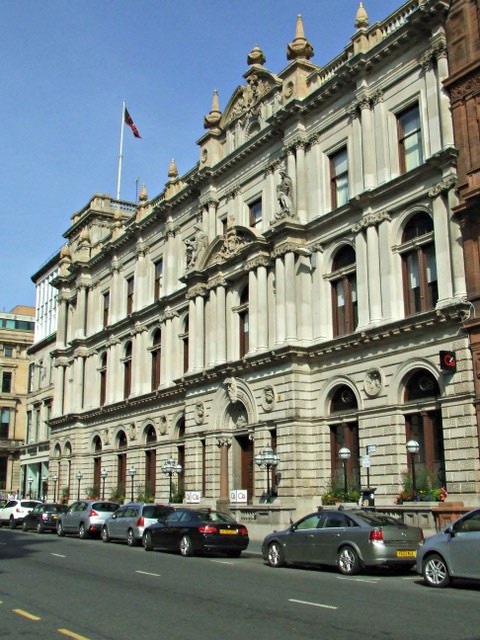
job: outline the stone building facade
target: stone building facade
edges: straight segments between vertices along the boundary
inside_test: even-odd
[[[478,212],[480,205],[480,141],[479,120],[480,96],[480,7],[478,1],[460,0],[452,0],[446,22],[446,30],[449,64],[449,75],[445,84],[451,98],[455,143],[458,150],[458,188],[459,202],[454,208],[453,213],[461,228],[463,241],[468,301],[471,305],[469,317],[464,326],[470,337],[473,362],[478,437],[480,443],[480,282],[479,261],[480,227]]]
[[[53,404],[54,380],[55,371],[53,353],[56,343],[57,309],[57,291],[51,284],[57,276],[59,255],[52,256],[32,277],[36,290],[35,315],[35,328],[33,344],[29,348],[28,397],[26,405],[26,425],[24,441],[20,451],[20,481],[24,494],[36,498],[54,500],[58,498],[55,470],[49,470],[50,432],[49,422]]]
[[[28,384],[28,358],[27,351],[33,341],[34,329],[34,307],[18,305],[9,312],[0,312],[0,467],[0,492],[5,496],[22,492],[19,457],[25,434],[25,425]]]
[[[314,36],[298,17],[293,41],[287,44],[287,66],[277,74],[269,70],[260,47],[249,52],[244,84],[233,93],[222,112],[216,92],[205,120],[197,165],[181,177],[172,161],[164,191],[150,199],[143,188],[138,206],[97,193],[84,208],[72,216],[54,284],[59,294],[54,401],[51,418],[50,465],[57,470],[60,488],[96,494],[105,481],[107,494],[145,493],[165,501],[169,482],[161,467],[171,456],[183,469],[174,479],[190,499],[210,504],[244,495],[252,505],[268,500],[302,511],[316,506],[331,483],[365,486],[367,470],[379,504],[392,505],[410,463],[405,443],[413,437],[421,447],[415,465],[465,503],[477,502],[480,484],[472,370],[468,336],[461,326],[469,313],[459,224],[450,214],[458,204],[456,162],[450,105],[443,83],[449,76],[444,26],[447,4],[438,0],[410,0],[382,23],[369,26],[366,11],[360,6],[351,43],[323,68],[313,63]],[[278,453],[279,465],[266,470],[255,466],[255,456],[270,446]],[[456,369],[443,370],[443,351],[455,359]],[[344,464],[338,453],[346,446],[351,455]]]

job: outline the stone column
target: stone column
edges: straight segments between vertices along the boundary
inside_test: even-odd
[[[370,97],[363,97],[359,103],[361,114],[361,132],[363,165],[364,183],[364,189],[367,190],[375,187],[375,171],[376,167],[375,150],[375,138],[373,129],[372,114],[371,110],[372,106]]]
[[[451,242],[449,220],[449,212],[447,204],[448,191],[450,182],[453,186],[454,177],[452,176],[451,180],[445,180],[440,183],[431,189],[428,194],[432,199],[434,228],[436,265],[437,267],[438,305],[440,306],[451,299],[453,295],[453,278],[452,269]]]
[[[365,237],[362,230],[356,234],[355,241],[356,265],[357,299],[358,309],[358,328],[367,326],[369,321],[369,293],[368,278],[367,255],[367,246]],[[353,331],[357,328],[352,327]]]
[[[297,340],[296,307],[296,292],[295,269],[295,255],[292,251],[288,251],[284,256],[285,270],[285,303],[286,325],[286,340]]]
[[[67,311],[67,302],[62,291],[58,295],[58,305],[57,340],[59,348],[65,347],[66,343],[66,333]]]
[[[249,316],[249,346],[248,351],[253,353],[257,350],[258,338],[257,331],[258,333],[258,324],[259,320],[258,313],[258,291],[256,274],[255,269],[255,265],[250,262],[246,266],[248,273],[248,284],[249,298],[248,302],[249,310],[248,308]]]
[[[367,229],[367,253],[369,301],[369,321],[374,323],[380,321],[382,316],[381,291],[379,286],[380,280],[379,255],[379,246],[377,228],[372,223]]]
[[[444,80],[449,76],[448,65],[447,52],[445,43],[441,43],[437,50],[437,89],[439,102],[440,120],[440,125],[443,147],[454,146],[454,136],[452,115],[450,111],[450,99],[443,85]]]
[[[220,492],[219,499],[229,499],[229,482],[228,451],[231,445],[231,438],[225,437],[217,437],[217,445],[220,449]]]
[[[307,208],[306,203],[307,194],[306,177],[305,150],[305,142],[299,142],[296,147],[296,212],[301,222],[305,223],[306,221]]]
[[[439,101],[437,79],[435,73],[434,63],[433,58],[429,57],[421,61],[424,70],[426,103],[428,113],[429,129],[430,135],[424,139],[426,146],[429,145],[425,150],[425,158],[440,151],[442,147],[440,124]]]
[[[216,321],[215,334],[213,338],[216,342],[216,354],[215,363],[224,363],[226,360],[226,300],[225,283],[223,282],[216,287]]]
[[[275,279],[276,301],[275,313],[276,325],[276,343],[281,344],[285,342],[286,333],[285,316],[285,266],[283,260],[283,256],[277,256],[275,259]]]
[[[212,288],[209,292],[209,299],[207,320],[206,331],[208,347],[207,356],[207,366],[213,366],[217,360],[217,350],[216,348],[217,332],[216,324],[217,314],[216,288]]]
[[[75,325],[76,324],[74,333],[75,337],[81,339],[85,337],[86,317],[86,284],[79,284],[77,291],[76,319]]]
[[[257,350],[264,350],[268,349],[268,340],[269,314],[268,300],[267,283],[267,262],[260,264],[257,269],[257,312],[256,316],[257,320]]]

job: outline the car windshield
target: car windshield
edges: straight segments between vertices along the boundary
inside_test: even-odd
[[[45,511],[51,513],[57,513],[64,512],[68,509],[66,505],[45,505]]]
[[[149,505],[144,507],[143,512],[143,516],[146,518],[151,518],[156,519],[164,517],[171,512],[171,508],[169,507],[157,505]]]
[[[115,504],[117,503],[101,502],[97,502],[92,504],[91,508],[97,511],[106,512],[112,512],[116,511],[119,507],[121,505]]]
[[[33,501],[22,501],[21,504],[22,507],[27,508],[31,508],[35,507],[38,503],[39,502]]]
[[[198,514],[200,518],[204,521],[211,522],[217,522],[231,524],[236,524],[236,520],[227,514],[222,512],[210,511],[200,512]]]
[[[363,512],[357,516],[364,521],[369,525],[374,527],[387,526],[407,527],[408,526],[401,521],[385,514],[374,512]]]

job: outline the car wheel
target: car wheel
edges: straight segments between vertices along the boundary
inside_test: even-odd
[[[80,523],[79,528],[78,534],[80,539],[86,539],[87,535],[87,534],[84,523]]]
[[[137,545],[137,541],[135,537],[132,529],[129,529],[127,533],[127,542],[128,546],[133,547]]]
[[[106,543],[110,542],[110,539],[107,528],[104,526],[102,529],[101,533],[101,537],[102,541]]]
[[[451,580],[445,560],[439,555],[435,554],[428,557],[423,563],[423,576],[426,584],[432,587],[441,588],[448,586]]]
[[[23,521],[22,525],[22,529],[23,531],[27,531],[27,525],[25,521]]]
[[[147,531],[144,535],[143,538],[143,545],[146,551],[152,551],[154,548],[151,533]]]
[[[276,568],[281,567],[285,565],[285,558],[283,549],[281,544],[277,541],[271,543],[268,547],[267,554],[267,561],[270,566]]]
[[[42,524],[39,522],[38,524],[37,522],[36,529],[37,533],[43,533],[44,531]]]
[[[345,575],[353,575],[359,572],[361,567],[359,557],[357,553],[353,548],[349,546],[345,546],[340,549],[337,556],[337,566],[340,572]]]
[[[179,546],[180,554],[185,557],[188,557],[193,555],[193,548],[191,540],[189,536],[185,535],[181,538]]]
[[[65,532],[63,526],[61,522],[58,522],[57,527],[57,534],[60,538],[61,537],[65,536]]]
[[[15,521],[12,515],[11,517],[10,515],[9,524],[10,529],[15,529],[16,527]]]

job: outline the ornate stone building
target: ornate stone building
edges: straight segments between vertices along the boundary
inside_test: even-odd
[[[57,252],[32,277],[36,292],[35,319],[35,330],[33,343],[29,349],[28,397],[26,407],[26,426],[24,442],[20,450],[21,482],[24,494],[36,498],[46,498],[53,500],[58,498],[55,469],[50,472],[49,467],[50,435],[49,421],[53,404],[54,380],[55,371],[53,353],[56,342],[57,314],[57,290],[50,284],[57,277],[59,256]]]
[[[164,501],[168,494],[168,479],[161,467],[170,456],[183,467],[179,480],[190,498],[209,504],[244,493],[253,505],[265,500],[267,483],[274,504],[310,510],[333,480],[341,484],[345,470],[350,487],[365,485],[367,470],[379,504],[392,505],[410,461],[405,444],[412,437],[420,443],[416,469],[428,471],[439,485],[446,483],[450,495],[469,503],[477,502],[480,483],[469,337],[461,326],[469,313],[459,224],[450,214],[458,204],[456,164],[450,104],[443,83],[449,76],[444,25],[447,3],[437,0],[410,0],[382,23],[369,26],[366,11],[361,4],[350,44],[325,67],[314,64],[315,32],[298,17],[294,39],[287,46],[287,66],[277,74],[269,70],[261,48],[251,50],[243,82],[222,109],[216,92],[199,144],[199,163],[181,177],[172,161],[164,191],[150,199],[143,188],[138,206],[98,194],[71,219],[55,282],[59,295],[54,404],[51,420],[50,464],[57,470],[60,486],[74,492],[97,491],[106,481],[106,494],[147,492]],[[280,463],[266,472],[255,466],[255,456],[267,447],[275,449]],[[455,354],[456,370],[442,371],[441,351]],[[338,451],[346,446],[351,454],[344,467]],[[362,467],[367,449],[373,445],[369,468]]]
[[[480,224],[478,218],[480,203],[480,137],[479,126],[480,92],[480,6],[477,0],[453,0],[450,4],[446,25],[446,30],[449,64],[449,76],[445,83],[450,95],[454,129],[455,142],[458,149],[458,185],[459,201],[453,212],[456,220],[460,223],[463,241],[468,301],[471,303],[469,318],[464,325],[470,336],[473,359],[478,436],[480,441],[480,287],[479,254]]]

